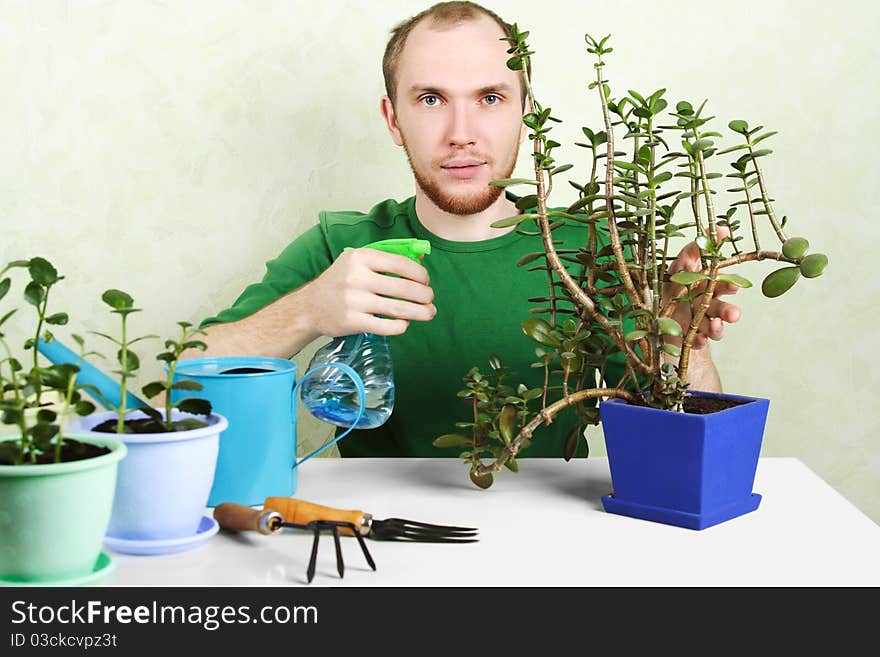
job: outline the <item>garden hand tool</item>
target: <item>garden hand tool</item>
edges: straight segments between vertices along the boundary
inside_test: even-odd
[[[398,518],[378,519],[360,510],[345,510],[328,507],[288,497],[269,497],[265,499],[264,508],[280,513],[285,521],[301,524],[306,524],[315,520],[333,520],[348,523],[343,533],[358,536],[362,535],[377,540],[394,540],[420,542],[459,543],[474,542],[478,540],[475,535],[478,530],[474,528],[437,525]]]
[[[321,529],[330,529],[333,533],[336,552],[337,569],[340,578],[344,577],[344,566],[339,535],[339,527],[344,527],[356,536],[366,559],[371,568],[375,571],[376,566],[362,537],[357,531],[357,527],[349,522],[330,520],[313,520],[305,524],[286,522],[281,514],[276,511],[265,509],[261,511],[236,503],[229,502],[218,505],[214,510],[214,517],[223,529],[237,532],[244,531],[254,531],[266,535],[275,533],[284,528],[306,529],[315,533],[307,573],[308,582],[311,583],[315,573],[317,550]]]

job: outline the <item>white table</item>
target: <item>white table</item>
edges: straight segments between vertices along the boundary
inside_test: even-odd
[[[503,586],[880,586],[880,527],[795,458],[761,458],[754,490],[764,496],[758,511],[700,531],[696,531],[604,513],[600,498],[612,489],[606,458],[566,462],[556,459],[522,459],[519,475],[505,470],[485,492],[471,485],[464,464],[456,459],[314,459],[302,467],[296,497],[323,504],[372,512],[376,518],[401,517],[435,523],[474,526],[480,529],[480,542],[458,545],[366,541],[379,570],[370,570],[353,538],[343,538],[345,577],[337,577],[332,535],[322,534],[315,579],[310,586],[473,586],[474,564],[483,564],[481,583]],[[313,537],[306,533],[288,530],[275,535],[218,533],[204,544],[187,552],[158,556],[112,554],[116,567],[103,583],[108,586],[303,586]]]

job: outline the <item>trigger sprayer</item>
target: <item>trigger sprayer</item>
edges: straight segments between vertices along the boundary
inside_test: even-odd
[[[343,363],[356,371],[362,379],[366,395],[366,408],[354,428],[361,429],[375,428],[385,423],[391,415],[394,406],[395,390],[391,352],[388,337],[367,333],[336,337],[316,352],[309,364],[308,370],[329,363]],[[360,407],[357,390],[351,379],[337,369],[325,368],[314,373],[301,385],[301,399],[311,414],[320,420],[342,427],[350,427],[357,416]],[[420,255],[431,254],[430,241],[412,238],[383,240],[365,245],[365,247],[406,256],[417,262]]]

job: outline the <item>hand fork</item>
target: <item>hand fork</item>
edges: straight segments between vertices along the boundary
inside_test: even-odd
[[[315,533],[307,573],[308,582],[311,583],[315,573],[318,544],[321,530],[329,529],[333,532],[338,573],[340,578],[344,577],[344,566],[339,535],[339,527],[343,528],[355,535],[367,562],[375,572],[376,565],[362,537],[353,524],[348,522],[329,520],[313,520],[304,524],[285,522],[281,514],[276,511],[265,509],[261,511],[236,503],[223,503],[214,508],[214,517],[223,529],[233,531],[256,531],[262,534],[273,534],[284,528],[306,529]]]
[[[269,509],[280,513],[285,521],[300,524],[305,524],[317,520],[326,521],[331,520],[354,525],[342,527],[341,533],[359,535],[378,540],[447,543],[465,543],[478,541],[476,528],[432,524],[399,518],[377,519],[370,514],[360,510],[344,510],[286,497],[267,497],[264,503],[264,509]]]

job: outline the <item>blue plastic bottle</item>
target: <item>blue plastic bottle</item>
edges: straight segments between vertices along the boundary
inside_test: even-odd
[[[361,429],[377,428],[387,421],[393,411],[395,392],[392,357],[388,337],[367,333],[337,337],[316,352],[310,362],[308,369],[331,363],[343,363],[355,370],[362,379],[366,394],[366,408],[354,428]],[[357,416],[359,408],[358,393],[351,379],[336,369],[326,368],[313,373],[301,386],[301,399],[311,414],[320,420],[342,427],[349,427]],[[412,238],[385,240],[369,244],[364,247],[403,255],[417,262],[420,256],[430,253],[431,247],[429,241]]]

